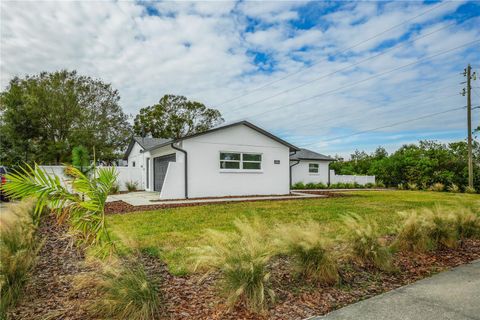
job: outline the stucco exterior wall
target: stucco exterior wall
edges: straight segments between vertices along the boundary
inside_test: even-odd
[[[183,174],[184,154],[174,149],[169,145],[156,149],[149,152],[145,152],[145,158],[150,158],[149,179],[149,188],[145,189],[148,191],[154,191],[154,176],[153,174],[154,158],[172,154],[176,154],[176,162],[170,163],[161,193],[161,199],[176,199],[184,197],[184,181]]]
[[[128,157],[128,167],[139,167],[142,168],[144,161],[143,162],[144,157],[144,153],[140,152],[144,149],[136,142],[135,142],[133,147]],[[135,166],[134,165],[135,162]]]
[[[309,183],[321,183],[328,184],[329,165],[330,161],[313,161],[301,160],[298,164],[292,167],[292,185],[298,182]],[[319,165],[318,173],[309,173],[309,163],[315,163]],[[293,165],[296,162],[292,162]]]
[[[282,144],[254,130],[243,125],[239,125],[191,138],[183,141],[183,147],[188,153],[189,198],[200,197],[251,195],[261,195],[284,194],[289,193],[289,148]],[[258,153],[262,154],[262,167],[261,171],[225,170],[220,169],[220,152],[235,152]]]

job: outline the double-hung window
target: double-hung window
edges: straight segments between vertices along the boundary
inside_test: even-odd
[[[229,152],[220,152],[220,169],[229,170],[243,170],[247,171],[262,170],[262,154],[251,153]]]
[[[315,163],[309,163],[309,173],[318,173],[319,171],[319,164]]]

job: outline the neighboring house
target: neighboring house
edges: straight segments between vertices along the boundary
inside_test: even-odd
[[[336,160],[328,156],[306,149],[301,149],[290,156],[291,183],[294,184],[299,182],[308,183],[321,183],[328,184],[330,183],[329,168],[329,164]]]
[[[289,174],[290,154],[301,150],[297,147],[246,121],[242,121],[178,139],[133,138],[125,155],[129,167],[141,167],[143,172],[144,190],[160,192],[160,199],[194,198],[227,196],[288,194],[290,190],[290,178]]]

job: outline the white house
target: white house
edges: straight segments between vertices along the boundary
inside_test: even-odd
[[[329,164],[336,160],[328,156],[306,149],[301,149],[290,156],[291,183],[294,184],[298,182],[309,183],[319,183],[330,184],[330,177]]]
[[[297,147],[246,121],[241,121],[175,140],[134,137],[131,142],[125,155],[129,167],[140,167],[142,171],[143,188],[148,191],[155,191],[160,192],[160,199],[171,199],[249,195],[273,195],[288,194],[290,190],[290,155],[301,150]]]

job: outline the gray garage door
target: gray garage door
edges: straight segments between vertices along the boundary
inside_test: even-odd
[[[170,154],[172,155],[168,155],[154,158],[153,174],[154,176],[154,191],[156,191],[160,192],[162,188],[169,162],[175,162],[176,158],[175,154]]]

